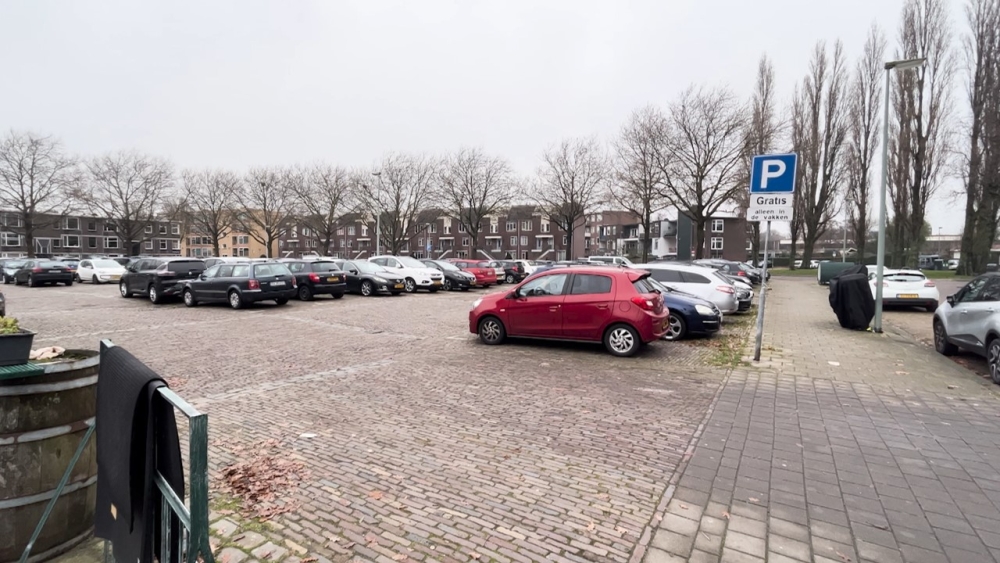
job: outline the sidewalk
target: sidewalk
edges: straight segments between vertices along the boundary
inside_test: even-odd
[[[738,369],[729,375],[642,561],[649,563],[684,561],[782,562],[971,562],[1000,560],[1000,405],[995,396],[998,388],[902,335],[853,332],[840,329],[826,301],[827,292],[810,280],[776,279],[768,300],[762,364]]]

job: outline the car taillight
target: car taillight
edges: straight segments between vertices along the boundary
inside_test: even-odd
[[[254,290],[259,290],[260,288],[260,283],[258,280],[254,279],[250,279],[248,283],[249,285],[248,284],[249,289]]]
[[[927,281],[926,283],[925,281],[924,287],[935,287],[935,283],[931,281]]]
[[[43,271],[44,270],[40,267],[34,267],[32,270],[33,273],[39,273]]]
[[[730,294],[734,294],[735,292],[734,288],[731,286],[725,285],[721,285],[716,288],[716,290],[725,293]]]
[[[737,274],[739,276],[745,277],[746,275],[746,273],[742,271],[738,271]]]
[[[319,283],[320,279],[319,275],[315,273],[310,273],[308,276],[310,281],[314,283]]]
[[[160,277],[173,277],[175,276],[175,272],[165,270],[163,271],[158,271],[157,270],[156,275]]]
[[[298,287],[297,286],[297,278],[294,277],[294,275],[291,279],[291,286],[294,288]]]
[[[650,311],[655,310],[656,306],[656,302],[655,298],[651,298],[643,295],[639,295],[631,298],[631,302],[636,305],[645,310]]]

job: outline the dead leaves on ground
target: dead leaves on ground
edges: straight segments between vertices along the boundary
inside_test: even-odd
[[[289,460],[281,448],[281,443],[274,438],[245,447],[237,445],[230,448],[233,454],[246,458],[222,469],[221,476],[222,487],[241,502],[243,516],[268,520],[278,515],[292,511],[297,507],[292,503],[280,501],[280,494],[294,487],[308,475],[303,463]]]

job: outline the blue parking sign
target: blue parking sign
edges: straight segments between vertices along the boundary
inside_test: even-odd
[[[775,154],[773,155],[758,155],[753,157],[750,187],[750,194],[777,193],[793,193],[795,189],[795,181],[797,161],[797,154]]]

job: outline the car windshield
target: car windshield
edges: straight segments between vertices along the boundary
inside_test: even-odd
[[[403,256],[395,258],[405,267],[410,268],[426,268],[426,266],[418,260],[408,256]]]
[[[335,262],[312,262],[312,272],[319,272],[340,271],[340,269]]]
[[[483,268],[491,268],[489,262],[483,261],[479,262],[477,262],[474,267]]]
[[[639,294],[648,293],[652,293],[657,292],[657,288],[650,282],[651,278],[645,276],[638,279],[633,282],[633,286]]]
[[[441,262],[434,262],[444,270],[449,271],[458,271],[461,269],[453,264],[447,262],[439,261]]]
[[[93,267],[98,268],[111,268],[118,269],[122,266],[117,262],[113,260],[107,259],[101,259],[99,260],[93,260]]]
[[[369,274],[376,274],[385,272],[384,268],[377,264],[365,261],[358,261],[353,263],[358,267],[359,272]]]
[[[36,264],[37,267],[46,268],[65,268],[65,263],[54,261],[41,261]]]
[[[20,268],[26,261],[14,260],[16,261],[11,261],[5,262],[3,266],[4,268],[13,269]]]

